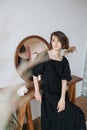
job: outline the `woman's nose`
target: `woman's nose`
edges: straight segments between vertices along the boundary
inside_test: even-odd
[[[55,42],[56,46],[58,43],[59,42]]]

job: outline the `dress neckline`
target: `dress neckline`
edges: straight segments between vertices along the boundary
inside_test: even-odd
[[[49,60],[52,60],[58,62],[62,62],[64,58],[64,56],[62,56],[62,60],[57,60],[50,58],[49,53],[48,55],[48,51],[47,54],[49,58]]]

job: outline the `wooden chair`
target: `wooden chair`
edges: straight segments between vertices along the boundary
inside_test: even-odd
[[[87,98],[80,96],[76,98],[75,104],[79,107],[81,108],[85,115],[85,119],[87,122]]]

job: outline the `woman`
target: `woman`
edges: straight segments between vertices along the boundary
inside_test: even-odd
[[[67,81],[70,81],[71,79],[71,73],[68,60],[63,56],[61,54],[61,50],[64,49],[68,49],[69,47],[69,41],[67,37],[64,33],[60,31],[57,31],[53,33],[52,32],[50,41],[51,47],[51,49],[45,52],[47,56],[49,59],[48,61],[41,63],[37,65],[32,68],[33,77],[35,89],[35,99],[41,103],[41,130],[86,130],[85,119],[84,114],[81,110],[81,109],[76,106],[69,101],[67,90]],[[38,79],[37,76],[40,75],[42,76],[41,84],[42,94],[42,96],[39,89]]]

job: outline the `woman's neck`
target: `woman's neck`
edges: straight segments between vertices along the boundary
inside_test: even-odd
[[[59,57],[61,54],[60,55],[61,50],[56,50],[52,49],[52,54],[55,56]]]

